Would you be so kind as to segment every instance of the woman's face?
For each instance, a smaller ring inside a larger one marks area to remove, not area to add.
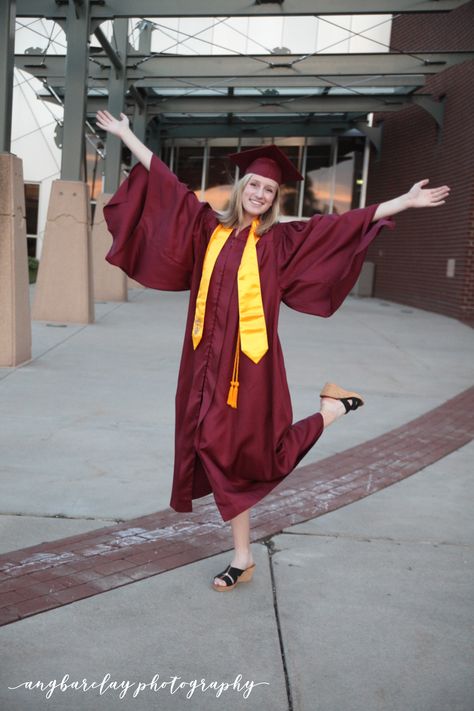
[[[278,183],[271,179],[256,175],[253,175],[248,182],[245,187],[242,194],[242,206],[245,213],[252,217],[260,216],[267,212],[272,205],[276,195],[278,187]]]

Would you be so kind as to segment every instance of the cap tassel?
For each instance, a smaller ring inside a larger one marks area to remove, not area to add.
[[[237,335],[237,339],[232,378],[230,382],[230,387],[228,395],[227,403],[231,408],[237,409],[237,403],[239,383],[238,378],[239,365],[240,347],[240,330]]]

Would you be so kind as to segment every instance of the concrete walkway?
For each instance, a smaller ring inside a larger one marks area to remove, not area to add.
[[[473,444],[468,444],[410,477],[356,502],[253,544],[257,567],[253,581],[226,595],[216,595],[208,581],[230,561],[226,552],[0,627],[0,707],[6,711],[50,709],[226,709],[327,711],[474,711],[474,603]],[[22,368],[0,370],[2,476],[0,480],[0,551],[5,552],[84,532],[161,510],[168,507],[172,468],[173,400],[188,295],[135,290],[127,304],[97,304],[97,323],[87,327],[34,324],[34,360]],[[367,405],[331,427],[302,464],[313,463],[385,433],[430,410],[473,384],[474,331],[453,320],[388,302],[350,298],[330,320],[316,319],[282,309],[281,332],[296,419],[316,409],[318,387],[326,380],[334,380],[365,393]],[[71,681],[101,682],[108,673],[116,683],[135,683],[120,701],[120,690],[55,690],[48,701],[45,690],[7,689],[27,681],[59,682],[66,673]],[[197,691],[187,700],[192,680],[231,684],[241,675],[241,689]],[[156,688],[177,676],[176,687]],[[139,681],[149,685],[134,697]],[[173,694],[180,680],[188,685]]]

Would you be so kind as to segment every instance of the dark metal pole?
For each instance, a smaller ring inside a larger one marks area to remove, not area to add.
[[[84,147],[84,128],[86,112],[89,38],[90,34],[90,0],[84,0],[80,3],[69,0],[68,13],[66,28],[67,44],[63,142],[61,168],[61,180],[80,180],[85,179],[83,165]]]
[[[133,124],[133,130],[136,136],[145,144],[146,132],[148,121],[147,99],[146,88],[141,92],[132,85],[130,91],[135,101]],[[151,40],[153,28],[153,24],[143,19],[139,26],[139,53],[143,55],[149,55],[151,51]],[[149,146],[155,153],[159,153],[159,132],[157,141],[154,140],[155,136],[154,130],[152,128],[152,136],[153,146]],[[133,155],[132,160],[133,165],[137,164],[137,160]]]
[[[116,65],[110,74],[108,85],[109,96],[108,101],[108,111],[117,118],[123,110],[126,85],[126,73],[128,38],[128,18],[114,19],[114,30],[115,44],[114,49],[120,61],[121,69]],[[115,136],[108,133],[106,139],[106,153],[104,183],[104,193],[112,193],[116,191],[120,180],[121,158],[121,141]]]
[[[14,60],[15,23],[16,11],[16,0],[0,0],[0,152],[10,152],[11,142],[12,106],[13,92]]]
[[[136,88],[132,87],[130,93],[134,97],[135,101],[133,121],[133,131],[137,138],[143,143],[145,143],[146,137],[146,130],[148,121],[147,100],[147,96],[141,93]],[[134,165],[138,162],[134,155],[132,158],[132,165]]]

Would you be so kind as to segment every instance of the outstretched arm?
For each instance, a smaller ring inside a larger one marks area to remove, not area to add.
[[[96,115],[96,122],[99,127],[119,137],[135,156],[144,166],[148,170],[150,169],[151,159],[153,154],[151,150],[146,147],[134,134],[129,127],[129,121],[126,115],[121,112],[119,120],[114,118],[108,111],[98,111]]]
[[[429,179],[425,179],[414,184],[410,191],[405,194],[393,199],[379,204],[371,221],[376,221],[382,218],[389,217],[411,207],[434,207],[445,204],[450,191],[449,187],[445,185],[437,188],[431,189],[423,188],[429,181]]]

